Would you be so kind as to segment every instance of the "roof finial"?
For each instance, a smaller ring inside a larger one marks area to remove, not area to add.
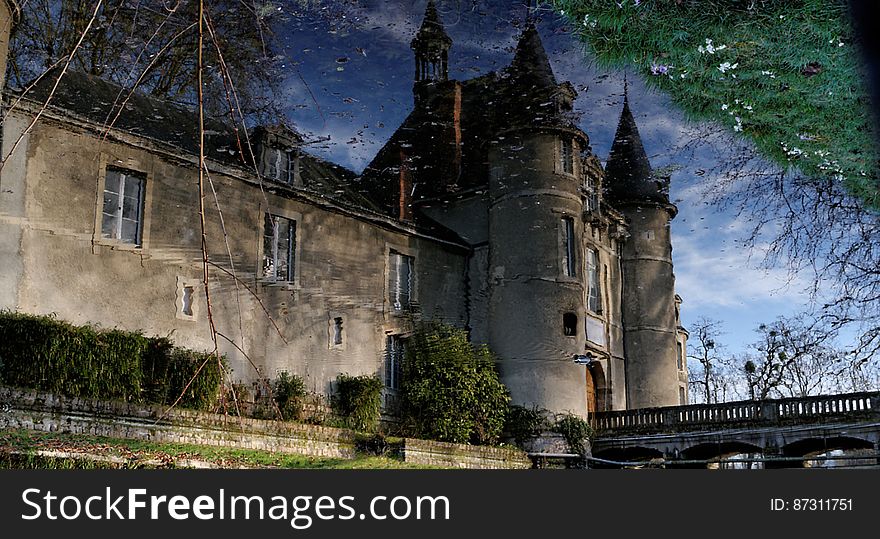
[[[628,72],[624,71],[624,106],[628,105],[628,84],[627,73]]]

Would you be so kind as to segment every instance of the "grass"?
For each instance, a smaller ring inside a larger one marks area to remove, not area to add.
[[[0,468],[50,468],[54,469],[87,468],[148,468],[177,467],[175,463],[183,459],[203,461],[222,468],[336,469],[407,469],[426,468],[388,457],[359,454],[355,459],[323,458],[264,451],[183,444],[159,443],[94,436],[39,432],[20,429],[0,430]],[[40,450],[73,453],[83,456],[71,457],[61,457],[38,455]],[[122,458],[123,463],[112,463],[100,460],[109,458]]]
[[[566,17],[599,65],[618,68],[625,66],[638,71],[653,86],[665,92],[690,119],[715,121],[728,127],[733,135],[747,139],[766,157],[787,169],[796,169],[809,178],[825,178],[841,183],[870,207],[880,208],[880,196],[876,184],[878,161],[874,125],[859,50],[844,0],[767,0],[756,2],[741,0],[622,0],[547,0]]]

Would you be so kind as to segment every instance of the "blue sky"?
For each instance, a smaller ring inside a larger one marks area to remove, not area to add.
[[[308,150],[359,172],[390,136],[412,108],[412,80],[414,65],[409,43],[421,22],[427,0],[340,0],[316,4],[302,0],[300,12],[288,9],[282,30],[288,74],[284,95],[291,121],[313,141]],[[720,339],[732,353],[740,353],[755,339],[754,328],[764,322],[805,309],[809,301],[806,277],[789,275],[785,269],[767,271],[760,269],[761,251],[747,253],[736,245],[746,231],[745,223],[730,211],[719,211],[704,200],[705,191],[720,180],[710,170],[726,154],[729,141],[712,139],[693,152],[678,151],[704,126],[689,124],[665,95],[648,90],[638,77],[630,76],[630,103],[653,167],[680,166],[672,178],[671,195],[680,211],[672,226],[677,291],[684,299],[682,314],[686,328],[702,316],[722,321],[726,334]],[[439,0],[438,6],[447,31],[454,41],[450,55],[450,77],[463,80],[505,67],[511,60],[526,11],[518,1]],[[607,158],[622,103],[623,73],[599,70],[556,14],[544,12],[538,26],[558,80],[572,81],[579,93],[575,108],[582,114],[580,126],[589,135],[593,151],[603,162]]]

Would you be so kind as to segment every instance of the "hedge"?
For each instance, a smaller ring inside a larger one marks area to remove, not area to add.
[[[2,311],[0,315],[0,383],[18,387],[37,389],[71,397],[171,404],[180,396],[188,382],[193,380],[178,406],[209,410],[216,406],[222,382],[221,366],[212,354],[175,347],[170,340],[158,337],[146,337],[140,333],[117,330],[102,330],[89,326],[76,326],[49,316],[38,316]]]

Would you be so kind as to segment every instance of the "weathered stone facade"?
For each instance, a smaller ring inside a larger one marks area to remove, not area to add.
[[[252,381],[286,371],[302,375],[310,390],[327,395],[337,374],[379,374],[394,391],[396,355],[417,318],[435,319],[467,328],[474,342],[488,343],[501,359],[500,369],[516,403],[581,414],[646,405],[673,405],[686,398],[685,334],[678,321],[668,224],[676,210],[649,167],[627,104],[606,171],[590,151],[589,138],[569,118],[575,93],[571,83],[557,83],[535,28],[525,30],[510,68],[462,83],[447,78],[449,40],[430,1],[425,21],[412,46],[416,53],[415,110],[361,176],[306,154],[295,131],[280,126],[254,129],[244,145],[224,125],[209,125],[205,223],[212,315],[220,335],[217,346],[229,357],[236,380]],[[183,347],[213,349],[202,275],[202,235],[199,214],[197,133],[192,112],[138,95],[131,96],[111,129],[103,125],[114,109],[119,88],[89,76],[67,72],[48,107],[44,105],[56,77],[50,74],[3,117],[2,136],[4,158],[0,191],[0,308],[58,316],[69,321],[169,335]]]

